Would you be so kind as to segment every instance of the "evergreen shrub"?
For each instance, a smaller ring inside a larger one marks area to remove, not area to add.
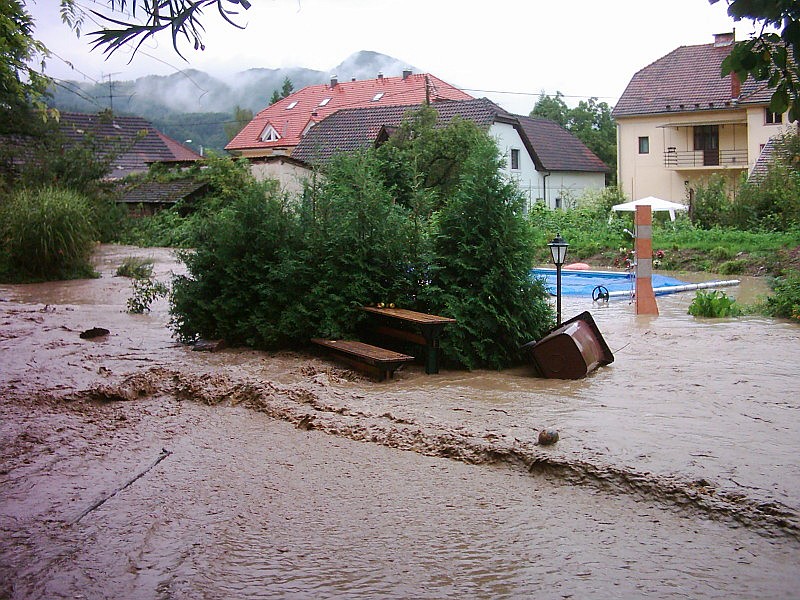
[[[354,337],[366,315],[357,307],[372,303],[383,303],[455,317],[459,322],[448,329],[442,343],[443,357],[451,366],[503,368],[520,360],[519,345],[541,336],[554,322],[543,285],[529,276],[533,261],[531,235],[518,191],[498,174],[499,156],[494,142],[486,135],[459,122],[457,130],[441,133],[467,142],[459,151],[464,160],[449,160],[435,168],[425,162],[436,157],[419,144],[442,147],[436,131],[414,136],[386,151],[371,150],[336,157],[299,200],[289,201],[273,186],[250,182],[231,189],[231,200],[202,222],[195,235],[193,250],[182,252],[189,274],[172,279],[172,327],[181,340],[224,338],[229,344],[271,349],[304,346],[311,337]]]

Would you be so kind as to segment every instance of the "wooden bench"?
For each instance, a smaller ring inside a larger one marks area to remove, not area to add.
[[[404,363],[415,360],[413,356],[403,354],[357,341],[347,340],[333,340],[314,338],[310,342],[323,347],[333,353],[337,358],[360,371],[381,381],[392,378],[394,371]]]
[[[446,317],[397,308],[382,308],[365,306],[360,309],[369,313],[378,319],[379,324],[370,329],[376,338],[389,337],[418,345],[423,348],[426,373],[431,375],[439,372],[439,338],[445,325],[457,321],[452,318]],[[390,326],[395,323],[402,326],[415,328],[418,332]]]

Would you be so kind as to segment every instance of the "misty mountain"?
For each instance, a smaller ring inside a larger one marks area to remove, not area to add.
[[[115,114],[141,116],[152,122],[156,128],[180,142],[191,140],[190,146],[197,151],[206,150],[222,151],[228,140],[224,132],[224,124],[231,119],[236,106],[252,110],[254,114],[266,107],[274,91],[281,90],[285,78],[289,78],[295,90],[311,85],[328,83],[334,74],[341,81],[352,79],[372,79],[382,72],[386,77],[399,76],[409,65],[389,56],[369,51],[359,51],[326,72],[299,67],[271,69],[257,68],[216,77],[202,71],[189,69],[166,76],[149,75],[130,81],[108,80],[98,84],[72,81],[59,81],[51,88],[52,98],[50,105],[62,111],[92,113],[111,108]]]
[[[116,113],[142,116],[147,118],[174,113],[222,113],[231,114],[236,106],[249,109],[256,113],[267,106],[274,91],[281,89],[285,78],[289,77],[296,91],[308,85],[327,83],[334,74],[341,80],[375,78],[380,72],[387,76],[400,76],[409,65],[389,56],[369,51],[360,51],[350,56],[340,64],[325,72],[299,67],[270,69],[254,68],[220,77],[216,77],[201,71],[189,69],[166,76],[149,75],[132,81],[104,81],[98,84],[72,81],[59,82],[51,89],[53,96],[52,105],[60,110],[78,112],[96,112],[110,108]]]

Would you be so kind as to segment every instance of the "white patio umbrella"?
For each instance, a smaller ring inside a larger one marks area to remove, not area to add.
[[[650,205],[652,212],[661,211],[668,211],[670,215],[671,220],[675,222],[675,211],[687,211],[689,206],[682,204],[673,202],[655,197],[650,196],[645,198],[612,206],[612,211],[635,211],[637,206]],[[608,219],[611,220],[612,214]]]

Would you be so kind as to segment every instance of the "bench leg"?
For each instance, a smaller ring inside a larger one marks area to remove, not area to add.
[[[425,326],[421,327],[424,336],[426,341],[425,352],[425,370],[426,374],[437,374],[439,371],[439,338],[444,325],[436,325],[432,326]]]

